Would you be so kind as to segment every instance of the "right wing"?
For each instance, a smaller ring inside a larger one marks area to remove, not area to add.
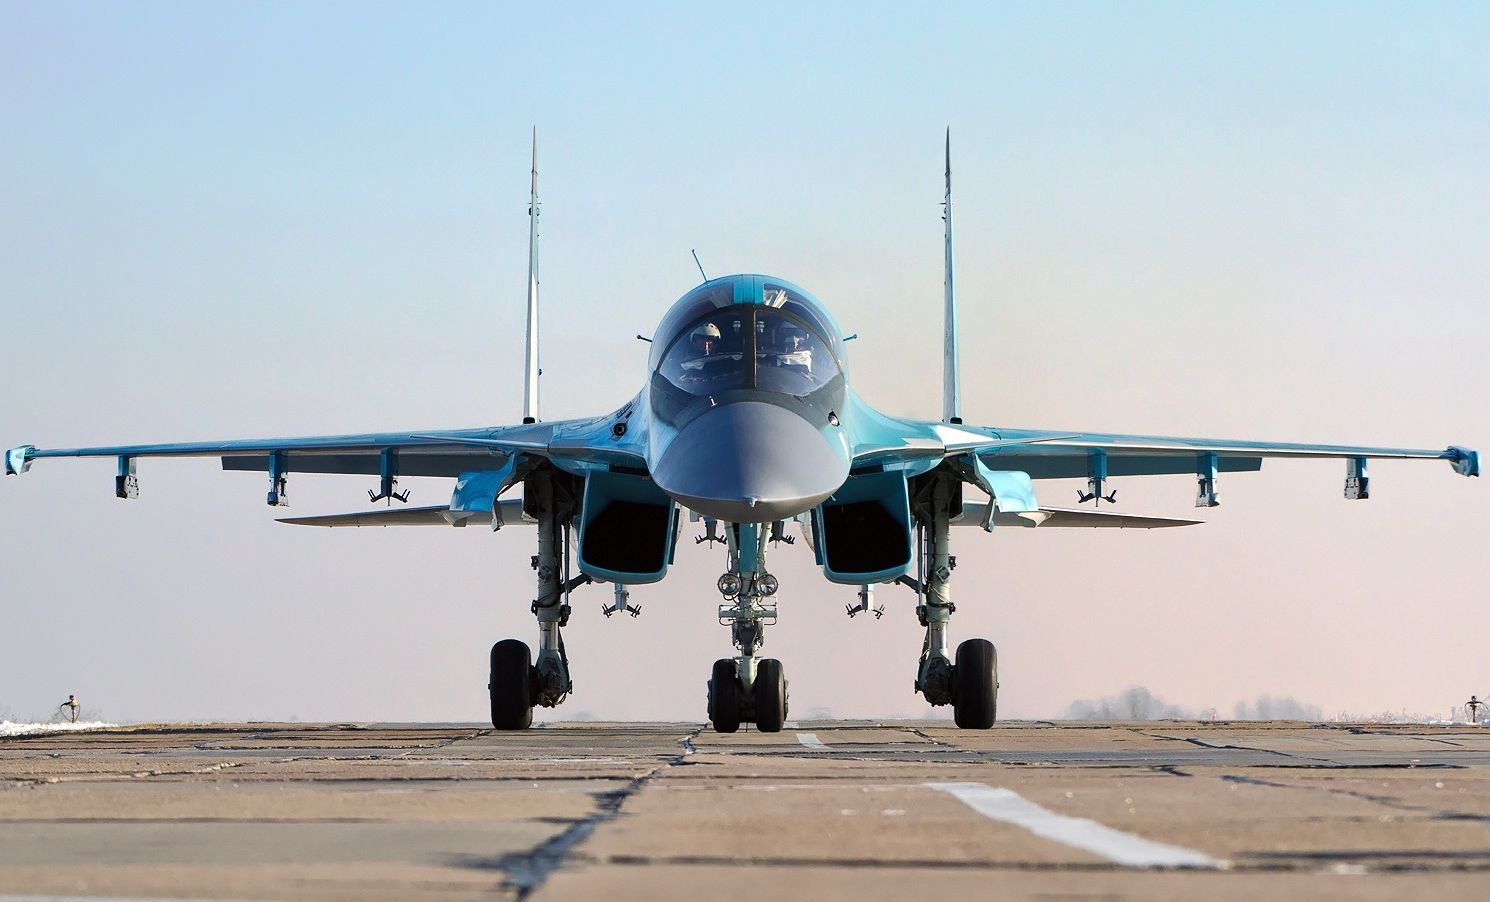
[[[146,444],[50,449],[27,445],[9,450],[6,455],[7,475],[25,472],[35,460],[74,457],[114,457],[132,459],[151,457],[221,457],[226,469],[267,470],[269,455],[282,455],[285,463],[294,463],[297,472],[378,474],[379,455],[390,449],[413,466],[402,470],[407,475],[455,475],[465,463],[490,463],[492,458],[516,451],[545,452],[556,424],[532,424],[528,425],[414,432],[374,433],[176,443]]]
[[[155,444],[143,444],[52,449],[26,445],[11,449],[4,455],[7,475],[26,473],[35,461],[54,458],[115,457],[119,463],[115,489],[119,498],[135,497],[138,493],[135,464],[139,458],[219,457],[225,470],[268,472],[271,476],[268,503],[279,506],[284,500],[284,478],[290,473],[380,475],[385,498],[398,476],[459,477],[463,475],[504,473],[512,479],[517,459],[524,456],[604,461],[638,456],[622,442],[609,440],[606,416],[579,420],[461,429]]]

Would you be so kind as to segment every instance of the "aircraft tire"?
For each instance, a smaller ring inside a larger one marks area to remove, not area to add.
[[[996,648],[986,639],[973,638],[964,641],[957,647],[953,678],[953,702],[955,723],[960,729],[988,729],[995,724],[998,682]]]
[[[741,725],[740,703],[742,694],[736,664],[733,659],[718,659],[714,664],[709,685],[709,716],[715,731],[721,733],[736,733]]]
[[[758,664],[753,688],[756,723],[761,732],[770,733],[780,732],[785,722],[787,711],[786,683],[781,662],[775,659],[762,659]]]
[[[532,699],[533,671],[530,648],[523,642],[515,639],[506,639],[498,642],[491,648],[489,688],[493,727],[499,730],[521,730],[531,727],[533,714]]]

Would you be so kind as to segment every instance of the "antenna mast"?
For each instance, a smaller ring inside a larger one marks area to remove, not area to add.
[[[524,424],[537,422],[539,414],[539,377],[541,373],[538,355],[539,322],[538,227],[540,212],[537,190],[538,176],[536,161],[536,130],[535,126],[532,141],[532,160],[529,215],[530,221],[528,277],[527,286],[527,320],[523,420]]]
[[[944,293],[945,306],[944,326],[943,421],[953,424],[962,424],[960,405],[960,372],[957,327],[957,312],[954,282],[953,243],[953,222],[950,155],[950,127],[946,133],[944,219],[945,224]]]

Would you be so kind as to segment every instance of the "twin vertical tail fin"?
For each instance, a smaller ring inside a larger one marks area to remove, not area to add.
[[[952,424],[961,424],[960,371],[957,310],[954,275],[953,240],[953,217],[950,154],[950,128],[947,128],[945,149],[944,242],[944,302],[943,421]],[[539,282],[538,231],[540,208],[537,191],[536,127],[533,132],[529,214],[530,223],[523,423],[535,423],[539,417],[539,378],[541,374],[538,351],[539,323]]]
[[[529,215],[530,219],[526,338],[523,423],[536,423],[539,418],[539,378],[541,374],[538,351],[539,325],[539,307],[538,228],[540,212],[537,190],[538,172],[536,162],[536,127],[534,127],[532,143],[532,160]]]
[[[950,127],[946,135],[945,160],[946,164],[944,210],[945,233],[944,288],[945,310],[944,314],[943,421],[952,424],[962,424],[960,401],[960,372],[956,298],[954,282],[953,238],[953,221],[950,156]]]

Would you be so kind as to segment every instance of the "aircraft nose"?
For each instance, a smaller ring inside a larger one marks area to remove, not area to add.
[[[734,523],[761,523],[787,519],[814,507],[842,486],[848,474],[847,456],[799,414],[778,405],[755,401],[738,401],[714,407],[691,421],[672,439],[651,473],[656,484],[681,504],[701,514]]]

